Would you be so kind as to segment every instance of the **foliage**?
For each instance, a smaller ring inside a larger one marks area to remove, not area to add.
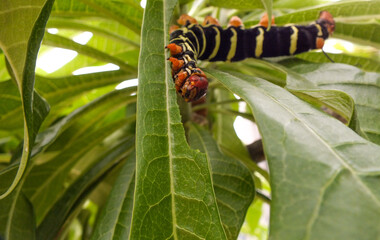
[[[265,207],[270,204],[269,239],[378,239],[380,235],[380,195],[378,184],[380,173],[380,124],[379,17],[380,1],[371,0],[330,2],[326,0],[300,1],[241,0],[237,1],[212,0],[208,1],[149,0],[144,10],[138,0],[37,0],[33,1],[3,0],[0,9],[0,196],[0,236],[8,240],[21,239],[232,239],[252,235],[260,239],[267,239],[267,227],[261,223],[266,214]],[[306,24],[315,20],[320,10],[328,10],[337,19],[334,37],[352,42],[334,41],[339,53],[328,53],[335,63],[329,62],[322,52],[310,52],[287,58],[265,59],[251,59],[236,63],[200,63],[211,81],[206,103],[192,106],[176,96],[166,52],[169,27],[181,13],[188,12],[201,21],[207,14],[216,15],[224,26],[232,15],[239,15],[247,26],[256,25],[264,11],[276,15],[276,24],[281,25],[289,23]],[[235,132],[233,125],[236,116],[245,117],[258,125],[270,174],[253,160]],[[35,64],[57,47],[75,51],[78,55],[63,67],[51,72]],[[117,65],[117,70],[75,75],[74,71],[92,66],[101,66],[110,63]],[[139,85],[115,90],[116,84],[139,77]],[[74,37],[84,32],[91,32],[93,37],[85,44],[79,43]],[[251,109],[242,110],[239,105],[246,102]],[[45,32],[45,27],[59,32]]]

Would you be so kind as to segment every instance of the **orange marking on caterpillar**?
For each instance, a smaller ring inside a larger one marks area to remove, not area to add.
[[[177,19],[177,23],[183,26],[186,26],[188,24],[195,24],[197,23],[196,19],[186,14],[182,14],[178,20]]]
[[[202,25],[206,26],[205,25],[213,24],[217,26],[220,26],[219,21],[211,16],[206,16],[204,20]]]
[[[260,26],[263,26],[267,28],[269,24],[268,16],[267,13],[264,13],[264,14],[261,19],[259,23]],[[271,23],[271,25],[274,25],[275,23],[274,16],[272,16]]]
[[[323,38],[321,37],[317,37],[316,40],[316,48],[318,49],[322,49],[324,45],[324,41],[325,42]]]
[[[234,16],[230,19],[228,27],[229,26],[238,27],[242,27],[244,26],[241,19],[239,17],[235,16]]]
[[[173,57],[169,57],[169,59],[168,59],[172,64],[172,70],[176,72],[182,68],[184,64],[184,61],[182,60],[178,60],[178,59]]]
[[[175,25],[171,25],[173,26],[170,26],[169,31],[169,33],[171,33],[180,28],[178,27],[180,26]]]
[[[179,54],[182,53],[183,50],[182,47],[174,43],[170,43],[170,44],[165,47],[165,48],[169,49],[171,56],[174,56]]]

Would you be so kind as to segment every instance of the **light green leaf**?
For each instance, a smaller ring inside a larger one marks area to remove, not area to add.
[[[135,72],[136,68],[127,64],[123,61],[122,60],[108,54],[100,51],[94,48],[84,45],[82,45],[64,37],[47,33],[46,34],[43,42],[46,46],[47,45],[69,49],[76,51],[81,54],[97,59],[106,63],[108,63],[109,62],[119,66],[121,69],[127,72]]]
[[[335,27],[334,37],[344,39],[353,42],[378,48],[380,48],[380,23],[350,23],[336,22]],[[378,8],[380,10],[380,2]]]
[[[209,0],[210,4],[214,6],[226,8],[245,9],[251,9],[260,8],[264,8],[263,1],[259,0],[245,1],[236,1],[218,0]]]
[[[108,38],[112,40],[115,40],[121,43],[129,45],[136,47],[139,47],[139,43],[131,39],[124,35],[126,31],[123,29],[121,29],[120,24],[109,21],[103,21],[96,23],[95,21],[90,23],[85,21],[79,21],[75,19],[57,18],[50,18],[47,24],[47,28],[71,29],[81,31],[87,31],[91,32],[96,35]],[[120,30],[124,30],[125,31],[120,31]],[[117,33],[114,32],[117,31]]]
[[[342,63],[352,65],[362,69],[366,71],[373,72],[380,72],[380,61],[368,58],[349,55],[347,54],[337,54],[329,53],[328,55],[334,62],[338,63]],[[318,63],[327,63],[331,61],[322,54],[314,52],[306,52],[308,53],[304,53],[297,55],[296,56],[296,57],[307,61]]]
[[[217,200],[219,210],[224,228],[228,239],[237,239],[239,232],[244,220],[246,211],[252,202],[255,194],[255,188],[252,174],[242,163],[235,159],[226,156],[221,153],[215,141],[208,132],[195,125],[190,125],[189,137],[189,141],[192,148],[198,149],[206,154],[211,164],[213,180],[213,185]]]
[[[80,0],[87,4],[94,9],[103,14],[119,22],[138,34],[140,34],[143,10],[136,2],[131,0],[129,1],[123,1],[126,3],[110,1],[94,0]]]
[[[170,72],[169,65],[166,59],[164,46],[168,44],[169,20],[176,1],[166,0],[149,0],[145,9],[142,36],[142,46],[139,64],[139,82],[137,107],[136,172],[136,185],[130,239],[203,239],[227,239],[219,215],[212,184],[211,173],[208,162],[204,154],[190,149],[186,141],[176,100],[177,98]]]
[[[355,112],[354,103],[351,97],[347,94],[341,91],[325,89],[320,88],[312,81],[290,69],[275,63],[271,63],[256,59],[248,60],[246,64],[252,68],[250,74],[254,76],[258,76],[278,85],[284,87],[299,97],[319,108],[323,107],[327,107],[339,115],[354,129],[356,129],[356,125],[352,123],[355,117],[354,114]],[[291,59],[287,59],[279,63],[289,66],[297,65],[299,63]]]
[[[320,11],[326,10],[330,12],[336,20],[344,22],[348,22],[346,18],[353,18],[362,17],[370,19],[379,14],[380,1],[366,0],[361,0],[359,1],[341,1],[312,8],[304,9],[280,16],[275,19],[276,23],[281,25],[290,23],[305,24],[312,22],[318,19]],[[339,28],[336,28],[336,31],[339,31]]]
[[[270,235],[269,239],[339,239],[354,240],[359,239],[368,240],[376,238],[379,234],[380,194],[378,190],[377,183],[380,176],[380,163],[377,158],[380,154],[380,147],[362,138],[338,121],[311,107],[282,88],[269,83],[262,79],[241,75],[225,73],[213,70],[207,70],[210,76],[220,81],[232,91],[244,98],[250,105],[263,138],[264,147],[271,171],[272,194]]]
[[[19,0],[20,1],[4,0],[0,6],[0,22],[2,27],[0,29],[0,46],[9,63],[14,80],[16,80],[22,100],[24,123],[24,141],[22,157],[18,172],[12,184],[7,191],[0,194],[0,199],[6,197],[15,188],[22,177],[27,165],[34,139],[36,134],[35,130],[38,129],[47,111],[46,104],[42,101],[36,104],[33,100],[34,72],[37,54],[39,49],[40,43],[44,33],[44,28],[46,24],[53,2],[52,0],[42,0],[34,1],[33,4]],[[20,25],[17,19],[21,19],[25,24]],[[39,108],[34,108],[35,105]]]
[[[103,240],[124,239],[128,239],[130,228],[133,206],[133,199],[135,183],[135,174],[136,160],[134,152],[127,160],[118,176],[108,200],[107,205],[103,209],[100,216],[91,239],[94,240],[98,239]]]

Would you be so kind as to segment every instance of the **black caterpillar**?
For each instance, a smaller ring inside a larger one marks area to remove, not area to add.
[[[292,55],[308,51],[312,49],[322,49],[324,42],[334,30],[335,23],[331,14],[326,11],[322,11],[318,20],[308,26],[296,25],[281,27],[272,26],[267,32],[268,20],[264,15],[258,26],[248,29],[244,29],[242,22],[238,17],[233,17],[230,21],[229,26],[225,29],[219,26],[218,21],[211,17],[206,17],[203,25],[199,25],[195,19],[187,15],[182,15],[177,22],[185,27],[173,29],[170,36],[170,43],[167,47],[170,51],[171,56],[168,60],[172,62],[172,74],[177,92],[182,95],[185,101],[190,102],[198,100],[206,94],[208,83],[207,78],[201,69],[197,68],[197,60],[220,61],[238,61],[248,58],[255,58],[272,57]]]

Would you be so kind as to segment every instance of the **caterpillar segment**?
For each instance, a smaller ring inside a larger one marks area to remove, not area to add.
[[[335,23],[331,14],[326,11],[322,11],[318,19],[309,25],[292,25],[280,27],[274,26],[274,19],[272,18],[272,27],[267,31],[268,22],[268,18],[265,14],[258,25],[245,30],[242,21],[237,17],[232,17],[227,28],[223,29],[219,24],[217,20],[211,17],[206,17],[202,25],[198,24],[195,19],[187,15],[182,15],[177,22],[183,26],[178,29],[173,29],[170,35],[170,44],[165,48],[169,49],[171,57],[168,59],[172,64],[172,75],[177,90],[187,102],[193,102],[203,97],[206,93],[208,85],[207,77],[197,66],[197,60],[218,61],[240,61],[246,58],[261,58],[293,55],[315,49],[322,49],[324,42],[334,31],[335,27]]]

